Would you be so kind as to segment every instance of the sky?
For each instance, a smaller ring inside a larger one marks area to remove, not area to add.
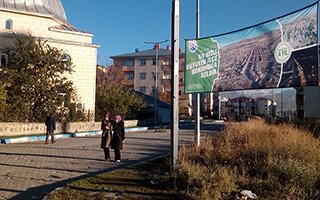
[[[143,42],[157,42],[166,40],[171,38],[171,24],[172,0],[61,0],[63,5],[69,22],[76,27],[80,29],[93,34],[93,43],[99,45],[97,60],[98,64],[108,66],[112,64],[112,60],[109,56],[131,53],[137,48],[141,50],[151,49],[153,44],[146,44]],[[237,30],[279,17],[309,5],[315,2],[315,0],[200,0],[200,37],[205,37],[217,35]],[[196,37],[196,0],[180,0],[180,46],[184,52],[184,39],[191,39]],[[164,48],[172,43],[168,42],[161,45]]]

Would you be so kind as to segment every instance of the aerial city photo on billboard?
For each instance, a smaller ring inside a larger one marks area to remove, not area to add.
[[[187,40],[185,45],[186,51],[185,74],[185,93],[198,93],[216,91],[225,91],[255,89],[279,88],[301,86],[319,86],[318,65],[318,3],[309,6],[287,15],[254,26],[225,34],[203,38]]]

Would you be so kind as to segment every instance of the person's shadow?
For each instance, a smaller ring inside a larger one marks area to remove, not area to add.
[[[156,154],[146,158],[139,160],[124,160],[120,163],[115,166],[111,166],[103,170],[86,174],[84,175],[72,178],[58,182],[46,185],[30,188],[23,192],[11,198],[11,200],[20,200],[25,199],[40,200],[44,198],[57,188],[66,186],[67,184],[72,182],[101,174],[111,172],[117,169],[121,169],[130,167],[139,163],[146,162],[158,157],[163,156],[168,154],[168,151],[164,150],[160,151]]]

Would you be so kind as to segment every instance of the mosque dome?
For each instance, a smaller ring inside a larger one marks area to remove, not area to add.
[[[11,10],[35,13],[51,16],[64,21],[67,21],[65,11],[62,4],[60,0],[0,0],[0,9],[3,8]]]

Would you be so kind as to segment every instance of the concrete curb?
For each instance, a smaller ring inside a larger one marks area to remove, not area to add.
[[[26,136],[14,138],[10,138],[0,139],[1,144],[2,144],[23,143],[41,141],[45,141],[46,136],[45,135],[42,135],[38,136]],[[76,133],[67,133],[55,134],[55,139],[67,138],[74,137],[81,137],[94,136],[101,135],[101,130],[97,131],[95,131]],[[125,128],[125,132],[128,133],[142,131],[144,131],[157,128],[158,127],[131,127],[129,128]]]

